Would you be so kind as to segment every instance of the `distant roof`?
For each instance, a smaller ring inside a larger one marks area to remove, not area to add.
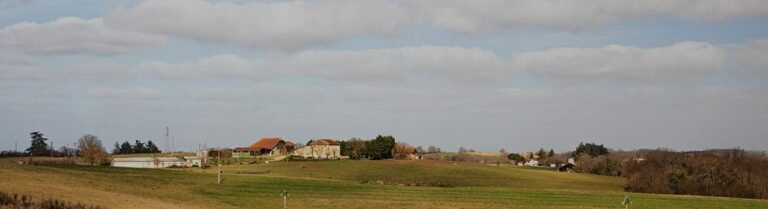
[[[330,139],[316,139],[318,140],[314,140],[310,145],[340,145],[336,140]]]
[[[281,138],[262,138],[250,146],[251,149],[260,150],[262,149],[271,150],[280,142],[285,141]]]
[[[296,144],[290,141],[285,141],[287,147],[294,147],[295,145]]]
[[[172,157],[160,157],[156,158],[148,157],[130,157],[128,158],[115,158],[111,161],[116,162],[155,162],[155,160],[157,160],[161,162],[173,162],[184,161],[183,159]]]

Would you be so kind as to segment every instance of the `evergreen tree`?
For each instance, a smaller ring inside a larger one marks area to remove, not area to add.
[[[43,137],[44,135],[43,133],[36,131],[37,132],[32,132],[30,133],[31,139],[31,146],[25,150],[28,153],[30,153],[35,156],[39,156],[47,154],[49,152],[48,145],[46,142],[48,139]]]
[[[511,160],[515,161],[516,162],[524,162],[525,160],[525,158],[519,154],[517,153],[511,153],[509,154],[508,155],[508,159]]]
[[[128,141],[125,141],[121,144],[120,149],[120,153],[123,154],[132,154],[133,152],[133,151],[132,147]]]
[[[150,140],[147,143],[147,149],[148,153],[159,153],[161,152],[157,146]]]
[[[602,145],[598,145],[594,143],[588,143],[584,144],[583,142],[577,146],[576,150],[572,153],[572,157],[577,157],[581,154],[584,153],[589,155],[593,157],[596,157],[602,155],[607,155],[608,153],[608,149]]]
[[[114,145],[114,147],[112,153],[115,154],[122,154],[121,152],[119,143],[116,141]]]
[[[553,157],[555,154],[554,150],[552,149],[551,148],[547,156],[549,157]]]
[[[135,140],[135,143],[133,147],[132,146],[133,153],[147,153],[146,147],[144,143],[139,140]]]
[[[375,139],[371,140],[366,143],[366,149],[369,159],[376,159],[374,160],[383,159],[392,159],[392,151],[395,145],[395,138],[391,136],[386,136],[378,135]]]
[[[543,159],[547,157],[546,152],[543,148],[539,148],[541,149],[537,152],[537,154],[539,158],[539,159]]]

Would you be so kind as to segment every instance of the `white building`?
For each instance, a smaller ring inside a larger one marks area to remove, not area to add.
[[[530,166],[539,166],[539,161],[535,160],[529,160],[529,161],[525,163],[525,165]]]
[[[340,150],[340,145],[337,141],[330,139],[320,139],[314,141],[307,146],[297,149],[293,153],[294,156],[299,156],[304,158],[325,159],[335,159],[341,157]]]
[[[201,166],[201,159],[196,157],[179,158],[173,157],[132,157],[128,158],[114,158],[112,161],[112,166],[117,167],[140,168],[165,168],[174,166],[183,167],[190,167],[194,165]]]

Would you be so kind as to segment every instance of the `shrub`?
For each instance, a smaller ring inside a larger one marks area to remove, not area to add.
[[[75,203],[54,199],[44,199],[38,202],[34,202],[30,196],[24,195],[20,195],[13,193],[7,193],[0,191],[0,208],[23,209],[103,209],[99,206],[91,206],[80,203]]]

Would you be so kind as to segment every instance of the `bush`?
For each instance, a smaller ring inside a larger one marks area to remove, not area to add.
[[[99,206],[91,206],[80,203],[73,203],[55,199],[44,199],[38,202],[33,202],[31,197],[26,195],[20,195],[13,193],[7,193],[0,191],[0,208],[23,209],[103,209]]]

